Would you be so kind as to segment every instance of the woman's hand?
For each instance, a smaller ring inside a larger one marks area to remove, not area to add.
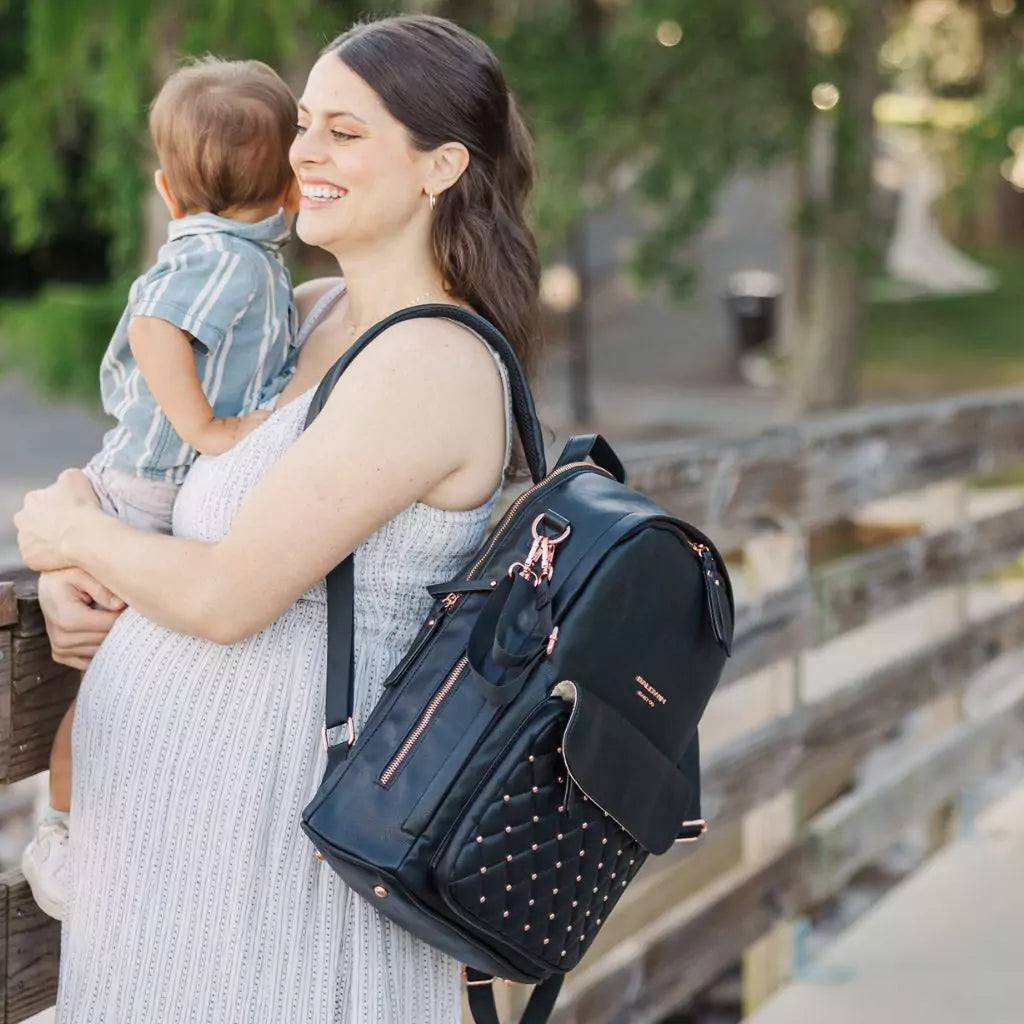
[[[22,557],[28,567],[40,571],[54,570],[68,567],[71,563],[62,550],[62,541],[82,509],[98,507],[98,502],[88,479],[80,470],[70,469],[62,472],[54,484],[44,489],[30,492],[26,495],[22,508],[13,518],[18,532],[18,542]]]
[[[38,599],[45,618],[54,661],[76,669],[84,670],[125,606],[123,602],[82,569],[72,568],[54,572],[44,572],[38,580]]]

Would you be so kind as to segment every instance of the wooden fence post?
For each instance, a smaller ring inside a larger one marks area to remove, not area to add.
[[[744,559],[752,589],[756,595],[786,587],[807,574],[806,539],[800,531],[790,530],[782,533],[752,538],[744,548]],[[745,951],[742,963],[742,1007],[746,1016],[784,983],[792,971],[793,922],[783,921]],[[768,860],[790,844],[796,836],[799,823],[797,791],[789,787],[743,816],[741,823],[743,862],[752,865]],[[801,654],[769,666],[765,671],[770,678],[771,702],[775,717],[782,718],[793,712],[799,701]]]
[[[969,524],[968,485],[963,478],[934,484],[925,489],[925,502],[921,525],[924,532],[931,534],[950,528],[965,527]],[[944,593],[935,596],[928,610],[929,636],[939,637],[962,629],[968,622],[968,585],[962,582],[952,586]],[[956,726],[963,718],[963,680],[959,685],[926,705],[920,713],[920,741],[927,743]],[[926,826],[926,841],[929,854],[944,846],[955,834],[957,800],[953,799],[944,803],[929,816]]]

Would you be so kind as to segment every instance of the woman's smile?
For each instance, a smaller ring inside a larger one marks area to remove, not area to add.
[[[347,195],[347,190],[321,179],[305,178],[300,178],[301,208],[317,208],[332,204]]]

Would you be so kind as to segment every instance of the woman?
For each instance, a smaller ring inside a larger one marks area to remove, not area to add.
[[[482,541],[510,451],[509,385],[495,355],[474,334],[442,318],[402,323],[388,330],[351,365],[311,428],[301,431],[312,393],[323,374],[364,329],[400,307],[444,300],[475,309],[501,326],[529,367],[534,353],[539,263],[521,210],[532,181],[531,147],[494,57],[482,42],[447,21],[407,16],[359,26],[331,43],[312,70],[302,99],[292,162],[303,191],[297,234],[339,258],[345,281],[316,281],[298,296],[306,322],[298,368],[271,418],[228,454],[197,461],[176,503],[174,538],[138,532],[100,513],[81,473],[68,470],[52,488],[30,495],[17,519],[24,556],[38,569],[77,567],[41,580],[40,594],[57,658],[84,665],[116,615],[88,608],[88,594],[127,602],[83,679],[75,725],[71,897],[63,935],[59,1016],[73,1022],[370,1022],[446,1024],[459,1018],[458,965],[376,914],[318,861],[299,828],[300,810],[316,790],[326,761],[319,737],[323,713],[326,641],[323,575],[349,553],[356,551],[356,729],[365,721],[431,602],[424,586],[452,575]]]

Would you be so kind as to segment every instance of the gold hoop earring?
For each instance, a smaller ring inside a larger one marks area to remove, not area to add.
[[[430,210],[434,211],[436,207],[436,196],[430,193],[428,197]]]

